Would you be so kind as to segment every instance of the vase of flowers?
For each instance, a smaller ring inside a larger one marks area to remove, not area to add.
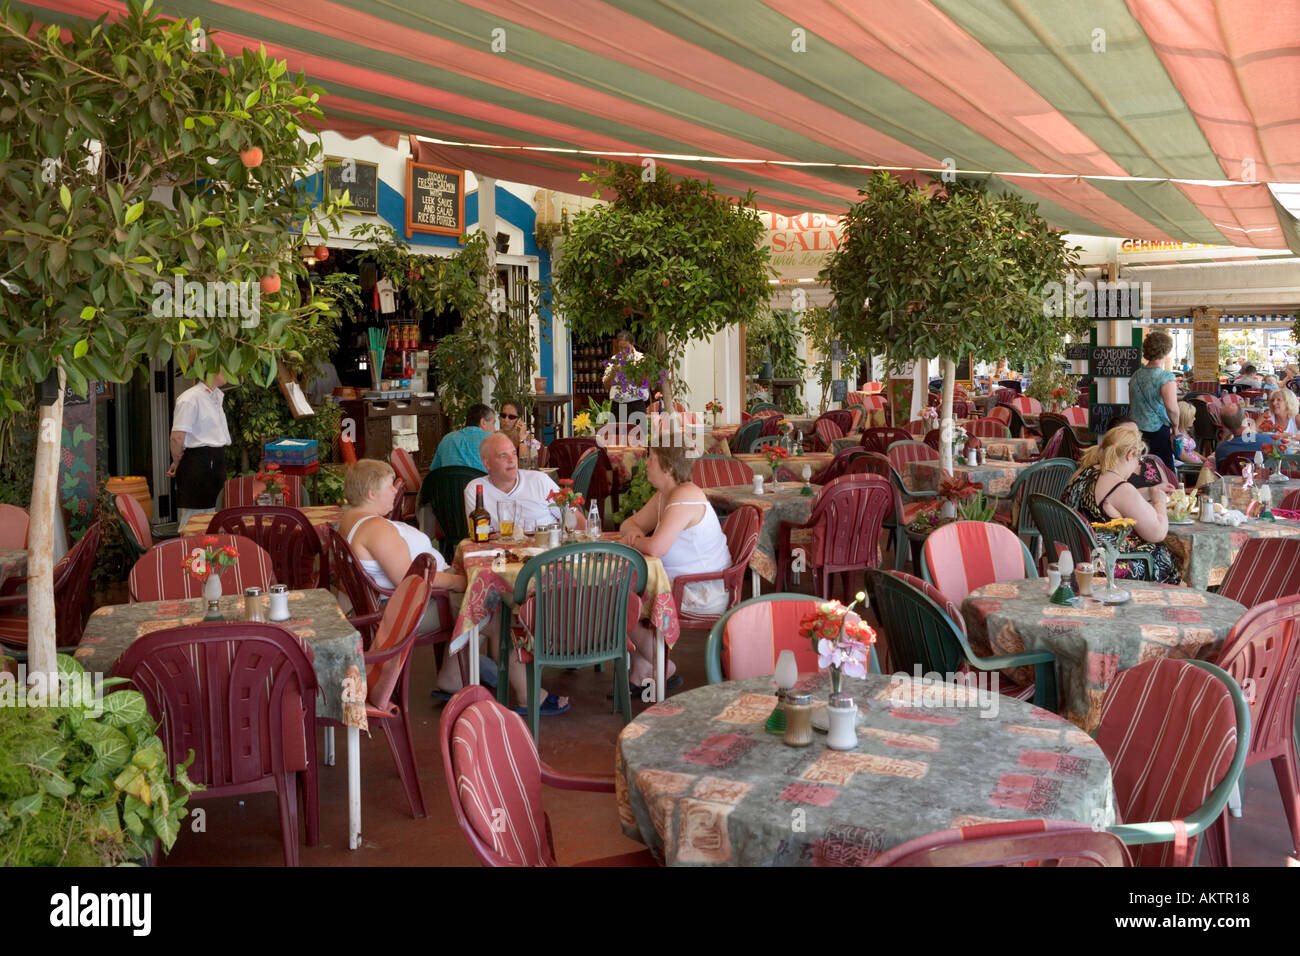
[[[256,473],[255,480],[264,485],[264,493],[268,495],[272,506],[283,506],[285,502],[286,479],[280,470],[280,466],[275,463],[269,463]]]
[[[234,565],[238,559],[238,551],[233,545],[221,545],[218,537],[211,535],[200,538],[200,547],[195,548],[182,561],[183,570],[203,582],[202,595],[206,605],[205,621],[219,621],[223,619],[219,607],[219,601],[222,595],[221,574],[224,569]]]
[[[715,428],[718,423],[718,418],[724,409],[722,404],[716,399],[707,402],[705,408],[706,413],[711,415],[712,424]]]
[[[1070,405],[1071,394],[1069,389],[1064,387],[1058,387],[1051,390],[1050,395],[1049,410],[1054,413],[1059,413]]]
[[[575,490],[572,479],[560,479],[557,490],[550,492],[547,499],[550,504],[560,509],[559,519],[566,533],[571,539],[577,527],[579,510],[585,503],[584,496]]]
[[[870,646],[876,642],[876,633],[852,611],[856,604],[866,598],[864,592],[858,592],[853,603],[846,607],[836,601],[822,602],[802,619],[799,630],[800,636],[811,641],[818,654],[819,669],[830,669],[832,695],[841,693],[842,675],[858,678],[866,678]]]
[[[775,484],[778,470],[785,461],[789,459],[790,453],[786,448],[775,444],[771,444],[764,447],[764,453],[772,472],[772,479]]]
[[[572,425],[573,432],[579,436],[586,436],[594,434],[595,426],[589,413],[584,411],[573,418]]]
[[[955,462],[960,460],[963,456],[963,450],[968,440],[968,434],[964,426],[958,424],[954,424],[952,431],[953,456]]]
[[[1101,547],[1097,556],[1103,565],[1107,582],[1106,591],[1095,593],[1102,600],[1116,600],[1121,592],[1115,586],[1115,576],[1120,570],[1117,565],[1119,553],[1124,550],[1129,533],[1136,523],[1135,519],[1125,518],[1115,518],[1105,522],[1095,522],[1091,524],[1095,538]]]
[[[1274,482],[1287,481],[1286,477],[1282,473],[1282,462],[1284,450],[1280,443],[1262,443],[1261,450],[1264,458],[1271,462],[1272,470],[1269,480]]]

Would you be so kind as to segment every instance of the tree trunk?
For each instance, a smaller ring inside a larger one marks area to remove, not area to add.
[[[943,382],[940,415],[940,460],[942,469],[949,474],[953,474],[952,442],[955,426],[952,416],[952,411],[955,381],[955,363],[947,358],[941,358]]]
[[[29,682],[34,674],[53,675],[56,671],[56,624],[53,585],[55,515],[63,417],[63,400],[66,378],[61,363],[57,370],[58,395],[53,405],[41,405],[39,413],[28,539],[28,652]],[[53,687],[52,678],[46,678],[46,687]]]

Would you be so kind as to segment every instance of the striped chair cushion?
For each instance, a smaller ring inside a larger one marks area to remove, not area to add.
[[[256,506],[257,495],[265,490],[265,485],[250,475],[225,481],[224,489],[224,508]],[[300,477],[293,475],[284,475],[286,505],[290,507],[300,507],[302,499],[302,486]]]
[[[407,491],[417,492],[421,487],[421,481],[419,471],[412,456],[405,448],[395,448],[391,455],[391,464],[397,477],[401,478]],[[416,511],[416,496],[404,494],[403,518],[414,518]]]
[[[1073,425],[1087,426],[1088,422],[1088,409],[1077,406],[1073,406],[1063,410],[1062,416]]]
[[[968,434],[978,437],[999,438],[1011,438],[1009,426],[995,417],[973,420],[967,428]]]
[[[887,455],[893,467],[901,473],[904,463],[916,461],[939,461],[940,457],[936,450],[920,442],[900,442],[890,446]]]
[[[1021,394],[1014,389],[1004,388],[1000,388],[994,391],[994,402],[997,404],[1009,404]]]
[[[722,637],[721,664],[724,677],[729,680],[770,675],[774,673],[778,656],[782,650],[793,650],[799,674],[818,672],[818,656],[809,639],[801,638],[798,632],[803,617],[815,609],[819,601],[812,597],[804,601],[769,601],[757,602],[739,610],[729,618]]]
[[[920,578],[904,572],[895,572],[896,576],[903,580],[924,593],[932,600],[955,622],[964,634],[966,631],[966,626],[958,604],[951,601],[936,587]]]
[[[836,423],[827,419],[819,419],[815,425],[815,431],[817,435],[825,444],[828,449],[833,441],[844,437],[844,432]]]
[[[430,586],[421,577],[409,576],[402,579],[394,593],[387,603],[370,648],[371,653],[382,652],[399,644],[409,636],[419,624],[429,603]],[[391,698],[401,673],[414,645],[410,643],[401,654],[371,665],[366,674],[369,706],[382,714],[388,713],[391,706]]]
[[[751,484],[754,472],[746,463],[733,459],[699,459],[693,464],[691,479],[695,484],[703,488],[725,487]]]
[[[1220,595],[1239,602],[1248,608],[1283,597],[1300,593],[1300,538],[1252,538],[1247,540],[1235,558],[1222,583]]]
[[[1021,395],[1012,400],[1010,404],[1023,414],[1041,414],[1042,409],[1041,404],[1038,400],[1030,397]]]
[[[924,556],[932,581],[941,592],[958,605],[975,589],[989,583],[1026,578],[1023,547],[1017,535],[1002,525],[984,522],[958,521],[937,529],[928,536],[924,548]]]
[[[138,500],[132,496],[119,494],[115,496],[115,505],[124,522],[128,525],[138,544],[146,550],[153,546],[152,533],[146,516]]]
[[[1227,689],[1217,677],[1185,661],[1161,658],[1119,672],[1105,695],[1096,740],[1111,764],[1118,812],[1123,823],[1177,821],[1196,810],[1228,770],[1238,743],[1233,701]],[[1136,866],[1166,866],[1176,864],[1174,842],[1130,847]],[[1186,863],[1194,857],[1195,838],[1188,841]]]
[[[1011,414],[1010,410],[1004,407],[994,406],[988,413],[987,418],[999,421],[1009,426],[1011,421]]]
[[[916,436],[923,436],[929,429],[929,423],[924,419],[915,419],[906,423],[903,427],[910,434]]]
[[[847,409],[852,413],[850,431],[855,431],[862,427],[864,417],[865,417],[863,408],[860,406]]]
[[[521,717],[485,700],[467,706],[456,721],[451,740],[451,758],[456,787],[467,819],[476,834],[509,864],[528,866],[554,865],[543,807],[539,759],[534,742]]]
[[[128,580],[130,601],[137,602],[192,599],[202,596],[203,583],[182,568],[182,560],[200,545],[203,536],[190,536],[160,542],[138,560],[131,570]],[[215,535],[219,545],[234,545],[239,554],[236,564],[223,569],[220,576],[224,594],[242,594],[244,587],[257,586],[266,589],[275,582],[270,555],[252,540],[239,535]]]

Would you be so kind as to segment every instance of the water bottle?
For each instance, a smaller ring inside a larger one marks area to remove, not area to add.
[[[590,503],[587,520],[587,535],[590,540],[598,540],[601,536],[601,520],[597,504],[594,500]]]

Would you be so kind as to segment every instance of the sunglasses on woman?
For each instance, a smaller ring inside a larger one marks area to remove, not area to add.
[[[517,420],[520,416],[516,414],[502,413],[500,416],[502,420]]]

